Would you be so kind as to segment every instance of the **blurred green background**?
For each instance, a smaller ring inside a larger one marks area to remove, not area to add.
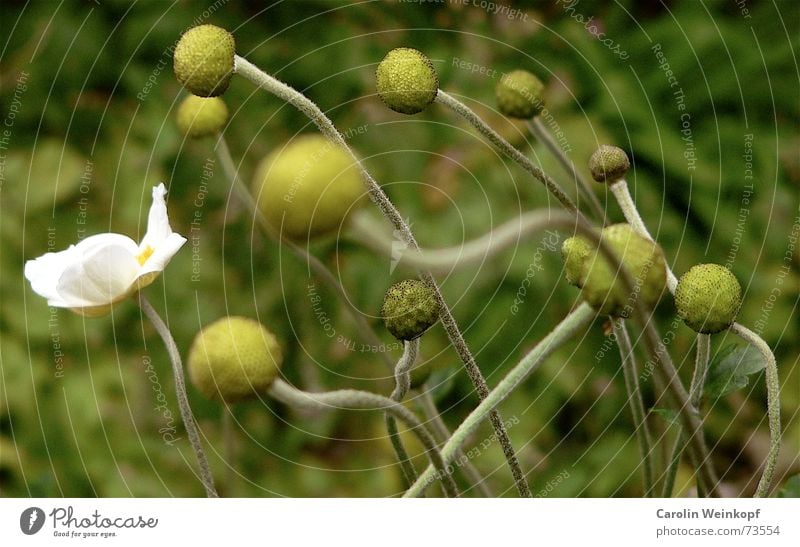
[[[739,321],[759,331],[776,353],[780,370],[785,438],[777,475],[779,483],[800,467],[800,385],[798,328],[800,197],[800,75],[797,62],[800,10],[794,2],[746,2],[746,13],[733,2],[530,2],[494,14],[476,2],[286,2],[261,9],[241,2],[3,2],[0,72],[2,178],[0,240],[0,496],[201,496],[185,432],[173,446],[161,440],[166,421],[156,399],[160,390],[177,416],[171,372],[163,345],[133,302],[123,303],[108,317],[87,320],[66,310],[50,310],[22,276],[24,261],[97,232],[117,232],[142,237],[153,184],[167,183],[172,229],[188,236],[195,213],[201,217],[196,253],[189,242],[146,294],[164,315],[184,356],[198,328],[227,313],[260,318],[284,343],[286,379],[307,389],[365,388],[389,395],[392,385],[377,353],[364,349],[344,306],[296,258],[263,236],[235,198],[214,155],[214,139],[185,141],[173,124],[175,107],[185,93],[172,75],[171,47],[192,22],[211,22],[233,31],[239,54],[304,92],[329,114],[392,197],[424,246],[455,245],[527,210],[556,204],[519,167],[500,157],[464,123],[437,104],[414,118],[392,113],[374,96],[373,69],[390,48],[416,47],[434,59],[443,89],[461,97],[574,193],[574,188],[538,142],[494,111],[493,90],[500,74],[521,66],[546,81],[548,107],[580,169],[599,142],[615,143],[629,151],[635,167],[629,181],[642,214],[678,275],[699,261],[729,264],[747,293]],[[534,492],[554,496],[641,496],[637,451],[616,348],[605,338],[603,320],[597,320],[585,336],[557,352],[500,407],[510,433]],[[223,408],[190,388],[190,396],[222,494],[241,496],[386,496],[401,493],[402,481],[379,412],[342,411],[319,415],[298,414],[268,399],[236,405],[226,443]],[[491,386],[574,305],[578,293],[564,281],[560,258],[545,234],[537,234],[478,268],[441,277],[444,291]],[[728,495],[750,495],[756,486],[768,439],[763,373],[742,389],[703,406],[709,443]],[[224,97],[232,114],[225,136],[246,181],[263,155],[312,126],[295,110],[236,76]],[[338,273],[351,299],[389,345],[392,340],[375,317],[387,285],[410,274],[345,238],[315,242],[310,249]],[[454,429],[478,401],[440,325],[422,339],[422,357],[436,370],[428,384],[448,425]],[[693,332],[677,322],[670,297],[656,310],[662,332],[675,334],[669,348],[686,381],[691,376]],[[498,445],[471,459],[498,495],[516,495]],[[337,336],[326,337],[308,294],[313,282]],[[663,417],[650,416],[661,454],[672,443]],[[677,483],[684,494],[691,488],[691,468],[683,465]],[[615,203],[596,185],[613,221],[623,219]],[[405,435],[419,469],[427,462],[412,437]],[[512,306],[527,275],[532,286],[512,314]],[[486,424],[469,445],[478,447],[492,435]],[[738,340],[718,334],[714,351]],[[678,83],[671,87],[657,47]],[[652,385],[644,382],[646,404],[653,405]],[[682,121],[688,121],[692,140],[682,140]]]

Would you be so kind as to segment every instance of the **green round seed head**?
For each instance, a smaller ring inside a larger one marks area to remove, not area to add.
[[[573,285],[579,287],[583,286],[583,279],[584,261],[591,253],[591,247],[588,241],[582,237],[578,236],[574,236],[567,239],[563,242],[561,250],[562,258],[565,263],[565,275],[568,282]]]
[[[630,162],[626,153],[620,148],[608,145],[601,145],[592,155],[589,161],[589,166],[592,176],[595,181],[603,183],[612,183],[624,177],[630,168]]]
[[[533,118],[541,112],[544,107],[544,100],[543,95],[545,87],[541,80],[533,74],[525,70],[515,70],[509,73],[504,74],[495,89],[496,100],[501,113],[512,118],[527,119]]]
[[[699,333],[712,334],[728,329],[734,322],[742,302],[741,286],[735,276],[725,267],[715,264],[700,264],[693,267],[680,278],[675,293],[675,301],[678,314],[691,329]]]
[[[633,311],[636,297],[649,309],[657,304],[666,285],[666,263],[661,249],[657,244],[635,232],[628,224],[616,224],[604,228],[601,233],[601,239],[631,275],[634,283],[634,294],[627,290],[624,277],[605,257],[598,248],[593,246],[591,253],[584,260],[582,273],[583,277],[582,296],[599,313],[616,317],[626,317]]]
[[[333,233],[340,229],[349,214],[363,202],[364,188],[359,170],[355,161],[341,146],[334,144],[319,134],[309,134],[294,139],[284,147],[277,149],[263,160],[256,169],[253,181],[253,188],[260,209],[270,223],[288,237],[297,240]]]
[[[409,279],[397,283],[391,286],[386,293],[381,310],[381,315],[386,327],[395,338],[406,341],[418,338],[439,319],[440,307],[433,289],[425,282],[415,279]]]
[[[438,76],[430,59],[418,50],[409,48],[397,48],[390,51],[376,68],[376,83],[378,95],[387,106],[397,112],[405,114],[416,114],[426,109],[435,99],[438,92],[439,84]]]
[[[175,74],[179,82],[192,94],[203,97],[219,96],[226,91],[233,73],[234,66],[235,44],[233,36],[226,30],[213,25],[206,24],[191,28],[182,35],[175,48],[173,57]]]
[[[181,132],[191,138],[199,138],[216,135],[222,130],[228,120],[228,109],[223,100],[217,97],[208,98],[189,95],[180,104],[176,113],[176,124]]]
[[[195,387],[207,398],[231,403],[257,397],[269,387],[278,375],[282,360],[282,352],[276,337],[258,322],[249,318],[230,316],[218,320],[207,326],[196,335],[189,352],[187,363],[190,379]]]

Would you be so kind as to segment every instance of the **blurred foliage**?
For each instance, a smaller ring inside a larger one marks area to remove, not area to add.
[[[349,6],[334,2],[289,2],[267,7],[235,2],[4,2],[0,28],[5,39],[0,59],[2,170],[0,238],[0,494],[8,496],[202,496],[188,442],[165,443],[159,430],[168,427],[155,399],[162,390],[177,416],[169,364],[162,344],[133,302],[122,303],[109,318],[89,319],[48,307],[22,277],[24,261],[97,232],[114,231],[142,237],[153,184],[167,182],[173,228],[191,239],[147,295],[164,314],[184,355],[199,327],[227,313],[257,317],[284,341],[287,379],[308,389],[363,388],[389,394],[392,385],[377,353],[363,346],[344,307],[296,258],[261,235],[235,198],[215,158],[213,140],[185,141],[174,126],[174,110],[184,93],[171,74],[171,48],[183,30],[202,19],[232,30],[240,54],[309,95],[331,116],[402,211],[424,246],[455,245],[529,209],[554,205],[538,183],[496,153],[462,122],[437,105],[413,119],[387,111],[373,93],[373,69],[391,47],[414,46],[433,58],[444,89],[460,96],[570,189],[559,167],[520,125],[503,120],[493,109],[493,88],[501,72],[526,67],[548,83],[548,106],[581,170],[598,142],[616,143],[629,151],[635,167],[630,179],[636,202],[678,274],[700,261],[729,262],[746,292],[740,320],[760,332],[776,352],[780,369],[785,440],[778,476],[797,471],[800,442],[798,354],[800,142],[797,57],[800,11],[792,1],[748,2],[747,18],[733,2],[577,2],[516,3],[516,16],[493,15],[469,3],[372,2]],[[519,420],[509,431],[535,493],[557,496],[641,496],[637,451],[616,350],[599,319],[582,339],[558,351],[500,408],[505,417]],[[224,444],[223,407],[189,392],[223,494],[253,496],[386,496],[401,491],[401,478],[379,413],[344,411],[312,416],[295,413],[267,399],[233,407],[233,449]],[[569,310],[578,294],[562,280],[561,260],[541,233],[476,269],[442,277],[443,289],[491,386]],[[752,493],[767,446],[764,374],[755,374],[747,387],[705,404],[709,444],[731,495]],[[225,134],[245,180],[263,155],[312,125],[294,109],[235,77],[225,99],[233,115]],[[353,303],[364,312],[396,357],[399,352],[375,317],[386,286],[411,272],[390,270],[389,263],[346,239],[315,242],[310,249],[339,274]],[[451,429],[476,405],[476,397],[439,325],[423,337],[422,356],[436,369],[428,385]],[[691,375],[693,338],[665,297],[657,318],[686,381]],[[498,494],[514,494],[499,448],[494,444],[472,459]],[[325,336],[307,295],[313,282],[337,335]],[[625,60],[588,32],[576,15],[589,19],[629,56]],[[536,274],[517,314],[510,313],[524,278]],[[672,88],[654,49],[658,43],[678,85]],[[623,219],[614,201],[598,186],[612,220]],[[691,468],[681,467],[677,485],[685,492],[691,484]],[[666,431],[667,419],[651,415],[657,439]],[[426,464],[420,448],[406,435],[418,468]],[[689,114],[691,149],[681,134],[683,113]],[[652,384],[643,382],[647,406],[657,406]],[[492,434],[486,425],[470,445],[478,446]],[[735,340],[721,334],[714,339],[714,351]],[[679,111],[676,89],[680,88],[686,109]],[[462,61],[487,70],[463,69]]]

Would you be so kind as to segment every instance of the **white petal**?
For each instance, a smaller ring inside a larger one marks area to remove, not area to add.
[[[100,306],[112,303],[126,296],[138,274],[139,266],[135,254],[137,248],[134,242],[125,236],[114,234],[100,234],[81,242],[76,248],[81,250],[81,256],[65,268],[59,279],[57,286],[57,295],[71,307],[81,307]]]
[[[166,189],[163,183],[153,188],[152,197],[152,204],[149,211],[147,231],[139,247],[141,252],[149,247],[155,250],[172,232],[167,215],[167,211],[164,197],[166,193]]]
[[[154,272],[162,272],[166,266],[174,255],[179,251],[182,246],[186,243],[187,239],[176,233],[172,233],[154,249],[153,254],[148,258],[142,266],[139,272],[139,276]]]
[[[58,295],[57,290],[58,281],[66,267],[81,255],[74,245],[65,250],[58,252],[49,252],[35,259],[26,261],[23,273],[30,283],[34,292],[47,299],[50,305],[59,306],[61,299]]]

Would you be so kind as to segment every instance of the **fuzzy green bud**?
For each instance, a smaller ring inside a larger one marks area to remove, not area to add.
[[[418,50],[410,48],[397,48],[390,51],[376,68],[376,84],[378,94],[383,102],[394,111],[405,114],[416,114],[426,109],[436,98],[439,86],[438,76],[430,59]]]
[[[208,98],[189,95],[180,104],[176,113],[176,124],[181,132],[191,138],[199,138],[216,135],[222,130],[228,120],[228,109],[223,100],[217,97]]]
[[[196,335],[189,352],[187,363],[190,378],[194,386],[207,398],[231,403],[251,398],[255,398],[269,387],[278,375],[282,360],[282,352],[276,337],[258,322],[249,318],[230,316],[218,320],[207,326]]]
[[[711,334],[723,331],[730,327],[736,319],[742,300],[741,286],[735,276],[725,267],[715,264],[701,264],[694,266],[680,278],[674,294],[678,314],[691,329],[699,333]]]
[[[227,90],[234,68],[235,42],[233,37],[227,30],[209,24],[192,27],[182,35],[175,48],[173,57],[175,74],[179,82],[192,94],[203,97],[219,96]]]
[[[628,224],[616,224],[604,228],[601,233],[601,239],[632,277],[634,284],[634,293],[629,292],[624,278],[596,246],[591,245],[589,254],[583,259],[577,283],[585,300],[600,313],[617,317],[626,317],[632,312],[636,297],[648,308],[655,307],[666,285],[666,263],[661,249],[657,244],[635,232]]]
[[[591,252],[591,246],[587,240],[579,236],[575,236],[567,239],[563,242],[561,250],[562,258],[565,263],[565,273],[568,283],[580,287],[582,284],[584,262]]]
[[[512,118],[527,119],[533,118],[541,112],[544,107],[544,100],[543,95],[545,87],[541,80],[533,74],[525,70],[515,70],[504,75],[494,89],[498,107],[501,113]]]
[[[419,337],[439,319],[440,311],[439,303],[433,290],[430,286],[421,280],[409,279],[397,283],[391,286],[386,293],[381,310],[381,314],[386,327],[395,338],[406,341],[413,340]]]
[[[349,213],[361,204],[364,189],[359,170],[352,156],[340,146],[317,134],[310,134],[294,139],[284,147],[279,148],[262,160],[255,172],[253,187],[260,209],[271,224],[289,238],[297,240],[332,233],[339,229],[345,221]]]
[[[589,162],[589,168],[595,181],[602,183],[612,183],[624,177],[630,168],[630,162],[626,153],[620,148],[608,145],[601,145],[591,156]]]

